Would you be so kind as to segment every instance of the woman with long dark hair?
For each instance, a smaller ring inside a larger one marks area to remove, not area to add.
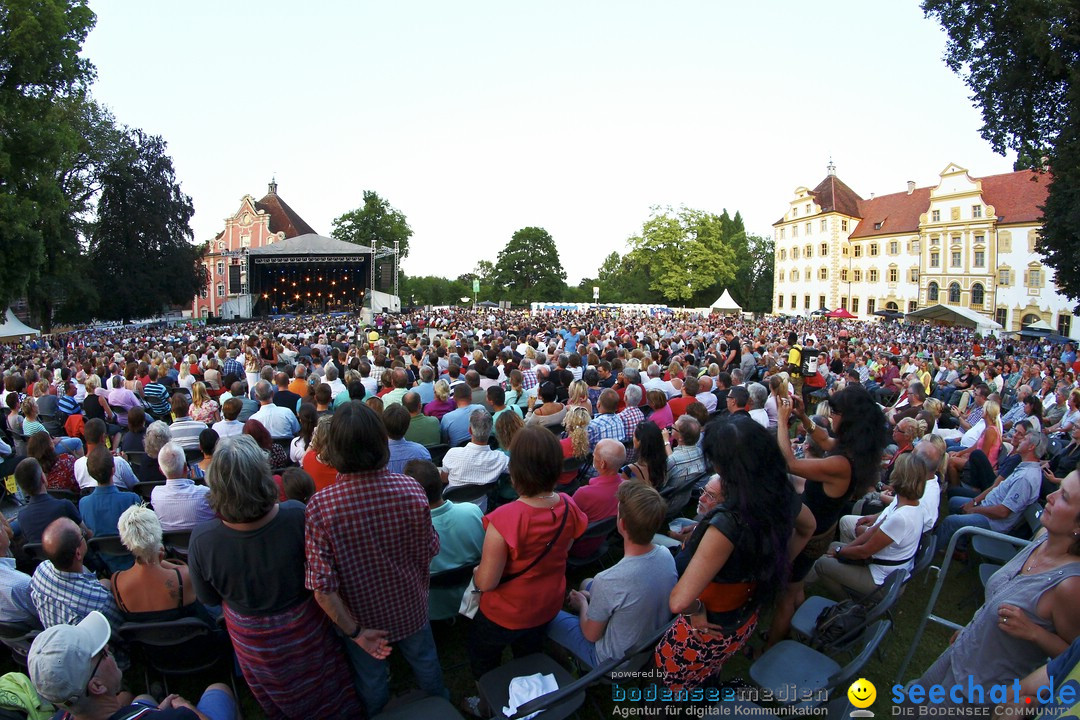
[[[783,588],[789,565],[787,549],[799,507],[798,498],[788,478],[786,464],[771,433],[749,418],[735,418],[711,428],[705,439],[705,454],[720,478],[722,501],[706,514],[675,559],[681,577],[670,595],[670,610],[681,615],[657,647],[655,661],[664,674],[664,684],[675,690],[700,686],[709,678],[718,673],[727,660],[747,642],[757,625],[760,612],[771,605]]]
[[[804,580],[818,558],[824,555],[835,535],[838,521],[853,498],[862,496],[874,487],[879,477],[882,454],[888,440],[884,413],[862,385],[851,385],[829,397],[828,401],[831,412],[831,437],[828,430],[812,422],[802,407],[790,398],[782,399],[777,409],[777,440],[789,472],[806,480],[802,498],[816,520],[814,534],[799,555],[794,559],[790,582],[774,615],[768,642],[773,645],[787,636],[794,612],[805,599]],[[796,458],[790,442],[789,419],[793,413],[803,425],[809,438],[826,452],[823,458]]]
[[[627,480],[638,480],[652,486],[660,491],[666,483],[667,457],[664,438],[659,427],[648,419],[639,423],[634,433],[633,442],[635,453],[637,460],[632,464],[624,466],[622,473]]]

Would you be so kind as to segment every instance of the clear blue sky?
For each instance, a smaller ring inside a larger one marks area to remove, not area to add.
[[[907,179],[930,185],[950,161],[978,176],[1010,171],[1012,158],[997,157],[977,134],[981,123],[962,83],[941,61],[946,37],[935,23],[923,18],[917,2],[570,2],[265,2],[91,0],[98,19],[83,51],[99,70],[94,93],[123,122],[165,137],[184,191],[193,198],[195,239],[210,239],[247,192],[260,198],[275,173],[281,196],[321,234],[329,235],[333,218],[360,204],[362,190],[373,189],[405,213],[415,233],[405,273],[455,276],[496,255],[517,228],[538,224],[553,234],[571,283],[592,275],[611,250],[623,251],[654,205],[684,205],[710,211],[741,210],[750,231],[768,235],[796,186],[817,184],[831,155],[843,180],[864,196],[904,190]]]

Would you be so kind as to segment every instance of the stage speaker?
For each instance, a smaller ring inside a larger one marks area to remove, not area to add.
[[[382,313],[385,314],[389,314],[390,311],[388,307],[387,306],[383,306],[382,309]]]
[[[240,318],[240,314],[237,313],[233,315],[234,320],[239,320]]]
[[[228,266],[229,276],[228,280],[229,284],[229,294],[240,294],[242,290],[241,283],[241,267],[238,263]]]

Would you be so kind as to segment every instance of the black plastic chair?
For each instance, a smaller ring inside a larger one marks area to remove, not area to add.
[[[446,487],[443,491],[443,499],[458,503],[473,502],[485,497],[497,488],[498,482],[497,480],[493,482],[482,484],[477,484],[461,485],[453,487]]]
[[[431,456],[431,461],[437,466],[441,466],[442,461],[450,447],[448,444],[438,444],[427,447],[428,450]]]
[[[686,479],[683,483],[676,485],[668,485],[660,491],[661,496],[667,501],[668,507],[665,519],[666,523],[682,515],[682,511],[689,502],[698,483],[703,483],[711,475],[711,471],[707,470]]]
[[[146,503],[150,503],[151,501],[152,490],[157,487],[166,485],[164,481],[151,481],[147,482],[138,482],[132,487],[132,491],[139,495]]]
[[[47,493],[52,497],[57,499],[70,500],[77,508],[81,495],[72,491],[60,489],[48,489]]]
[[[41,626],[36,627],[28,624],[0,622],[0,642],[11,650],[13,661],[24,667],[27,665],[27,656],[33,640],[42,630]]]
[[[167,554],[186,560],[188,554],[188,550],[192,530],[178,530],[174,531],[163,532],[162,543],[165,547]]]
[[[600,561],[606,556],[609,550],[609,538],[616,529],[617,517],[613,516],[589,524],[582,536],[575,540],[574,545],[586,540],[592,540],[601,539],[598,545],[589,555],[582,557],[574,557],[572,544],[567,560],[567,568],[581,568]]]
[[[478,680],[477,685],[481,697],[493,713],[492,717],[504,720],[517,720],[543,710],[538,717],[544,720],[562,720],[574,714],[584,703],[586,689],[614,670],[618,665],[621,659],[614,659],[600,665],[576,681],[570,673],[553,659],[543,654],[533,654],[522,658],[517,658],[485,674]],[[510,681],[515,677],[531,675],[537,673],[554,675],[558,689],[534,699],[517,708],[517,712],[509,717],[501,711],[508,704]]]
[[[168,695],[168,674],[187,675],[203,672],[215,666],[224,658],[229,658],[231,667],[232,648],[227,635],[198,618],[190,617],[167,622],[147,623],[125,623],[114,631],[142,661],[147,691],[150,686],[148,668],[152,668],[162,675],[165,691]]]

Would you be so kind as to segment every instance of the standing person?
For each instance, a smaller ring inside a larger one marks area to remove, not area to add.
[[[386,661],[393,645],[399,648],[416,675],[420,686],[427,694],[448,697],[428,617],[429,565],[440,549],[439,537],[432,524],[427,497],[417,482],[408,476],[386,472],[389,457],[388,436],[379,415],[361,403],[348,403],[336,412],[331,423],[324,454],[339,473],[336,483],[314,495],[306,508],[306,586],[314,592],[318,603],[349,641],[347,646],[360,695],[370,717],[379,713],[389,699],[389,668]]]
[[[219,517],[193,530],[189,545],[190,574],[197,596],[204,605],[223,605],[226,626],[235,648],[238,663],[253,694],[269,718],[354,718],[361,712],[340,643],[326,617],[304,586],[304,506],[296,501],[278,502],[278,490],[262,450],[248,436],[235,436],[220,440],[207,479],[211,488],[210,505]]]

